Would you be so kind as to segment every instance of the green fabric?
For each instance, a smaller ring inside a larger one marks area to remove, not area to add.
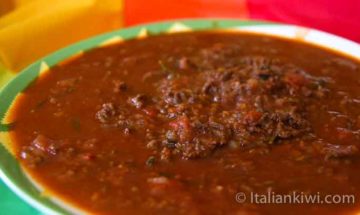
[[[30,215],[39,215],[40,213],[27,204],[13,193],[12,191],[8,189],[6,185],[0,180],[0,214],[5,215],[23,214]]]
[[[23,214],[30,215],[36,215],[40,214],[39,212],[27,204],[17,196],[0,180],[0,214],[5,215]],[[0,66],[0,90],[13,76],[14,78],[14,74],[9,71],[7,71],[1,64]]]

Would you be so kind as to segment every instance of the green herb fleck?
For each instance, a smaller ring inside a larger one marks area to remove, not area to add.
[[[75,118],[71,119],[70,123],[72,128],[76,131],[80,131],[81,129],[81,124],[79,119],[78,118]]]
[[[162,60],[159,60],[158,62],[163,72],[169,72],[170,70],[169,69]]]
[[[17,122],[11,122],[13,123],[4,124],[0,124],[0,132],[6,132],[11,131],[14,127],[16,123]]]
[[[269,138],[269,142],[268,142],[270,145],[274,143],[276,140],[277,136],[275,135]]]
[[[159,174],[158,172],[159,176],[164,176],[162,177],[171,178],[169,179],[174,178],[174,174],[169,172],[159,172]]]
[[[163,73],[171,75],[176,74],[175,71],[174,71],[171,69],[166,65],[165,64],[162,60],[159,60],[158,62],[161,68],[162,72],[165,72]]]
[[[32,109],[31,108],[31,112],[33,112],[41,108],[47,103],[48,99],[46,99],[48,98],[44,99],[36,103],[35,107]]]
[[[154,156],[150,156],[146,161],[146,165],[150,167],[153,167],[155,163],[156,160]]]

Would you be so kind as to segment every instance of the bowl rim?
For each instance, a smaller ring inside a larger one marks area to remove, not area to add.
[[[0,107],[0,134],[4,134],[9,133],[10,124],[6,124],[6,115],[16,97],[33,81],[44,72],[48,71],[52,67],[64,61],[80,54],[86,51],[110,44],[148,35],[152,35],[163,34],[173,32],[208,30],[218,30],[216,29],[258,33],[287,38],[293,40],[299,39],[307,43],[325,48],[334,50],[357,60],[360,60],[360,45],[347,39],[314,29],[296,25],[292,25],[272,22],[249,20],[208,18],[210,19],[180,19],[161,22],[148,23],[128,28],[120,29],[91,37],[80,41],[54,52],[38,60],[23,70],[2,88],[0,92],[0,97],[3,103]],[[5,137],[0,135],[0,140],[3,144],[0,143],[0,177],[7,186],[23,200],[41,212],[48,214],[56,214],[81,213],[86,211],[61,198],[61,203],[52,197],[44,197],[38,189],[29,178],[18,162],[4,146]]]

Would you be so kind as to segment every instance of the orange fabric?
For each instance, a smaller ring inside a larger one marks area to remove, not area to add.
[[[233,0],[229,1],[223,0],[183,0],[179,1],[159,0],[144,1],[140,0],[127,0],[125,3],[125,8],[124,21],[126,25],[132,25],[147,22],[152,22],[162,20],[181,18],[208,17],[229,17],[246,18],[248,17],[247,2],[246,0]]]
[[[13,10],[15,6],[15,2],[12,1],[14,0],[1,0],[0,9],[0,16],[7,13],[12,10]]]

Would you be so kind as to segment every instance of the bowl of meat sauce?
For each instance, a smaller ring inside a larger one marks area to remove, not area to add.
[[[0,161],[1,177],[8,186],[22,198],[45,214],[352,214],[360,212],[359,196],[360,192],[360,78],[360,48],[358,44],[320,31],[290,25],[234,20],[180,20],[134,27],[101,35],[78,43],[39,60],[23,71],[3,89],[0,95],[1,136]]]

